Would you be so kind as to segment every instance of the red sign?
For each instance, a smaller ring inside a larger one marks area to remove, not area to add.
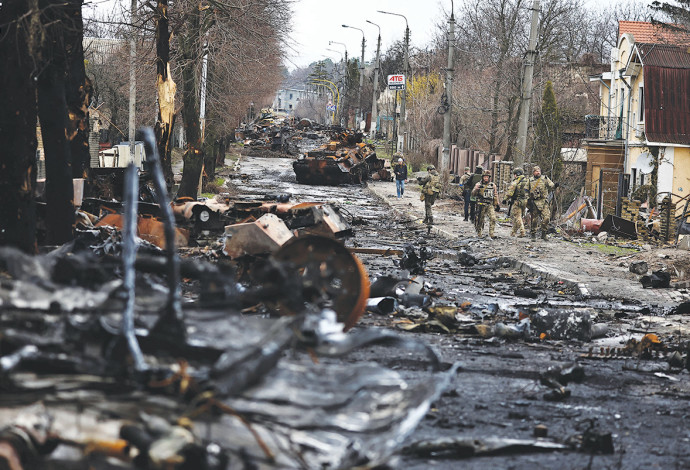
[[[388,75],[387,80],[388,84],[388,88],[392,90],[405,90],[405,78],[404,74],[394,74],[392,75]]]

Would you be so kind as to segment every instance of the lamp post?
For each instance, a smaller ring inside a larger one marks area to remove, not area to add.
[[[452,98],[453,76],[453,63],[455,32],[455,26],[453,2],[451,1],[452,6],[449,20],[448,39],[448,61],[446,71],[445,93],[446,97],[446,102],[442,104],[442,108],[445,108],[443,134],[443,149],[440,167],[440,171],[444,171],[449,168],[451,143],[450,132],[452,113]]]
[[[406,82],[409,80],[409,42],[410,32],[407,18],[402,14],[378,10],[379,14],[380,13],[403,17],[405,19],[406,27],[404,41],[404,73]],[[403,130],[404,134],[407,132],[406,119],[406,98],[407,82],[403,93],[401,107],[401,119],[400,126]],[[403,143],[403,151],[405,148],[405,140]]]
[[[361,49],[360,72],[359,82],[358,97],[358,111],[356,117],[356,126],[358,130],[360,127],[360,123],[364,113],[363,112],[361,102],[361,97],[363,85],[364,67],[365,41],[365,35],[363,30],[359,28],[350,26],[343,24],[342,26],[343,28],[356,29],[362,33],[362,44]]]
[[[326,48],[327,51],[334,52],[340,54],[341,59],[340,63],[342,63],[344,59],[343,58],[343,53],[337,50],[329,48]],[[339,66],[338,68],[337,64],[335,67],[336,80],[337,82],[340,78]]]
[[[374,139],[376,135],[377,125],[377,104],[379,79],[380,61],[381,32],[379,25],[368,20],[366,22],[375,26],[378,28],[378,34],[374,73],[373,94],[372,100],[371,123],[372,127],[371,134]]]
[[[342,89],[343,87],[343,101],[342,106],[338,107],[339,116],[338,117],[338,125],[342,125],[342,110],[347,109],[345,105],[346,103],[346,88],[347,78],[349,74],[347,45],[343,43],[335,41],[329,41],[329,45],[337,44],[343,46],[345,52],[344,56],[345,64],[343,84]]]

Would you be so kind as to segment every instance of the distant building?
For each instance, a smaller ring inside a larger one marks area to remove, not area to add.
[[[296,88],[286,88],[278,91],[272,106],[275,111],[284,112],[292,116],[294,112],[301,100],[311,99],[315,99],[318,97],[318,93],[312,90]]]

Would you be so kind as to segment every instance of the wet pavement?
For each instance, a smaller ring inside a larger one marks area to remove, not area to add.
[[[535,242],[508,238],[509,227],[498,226],[499,240],[476,239],[473,228],[458,215],[458,204],[444,199],[435,207],[437,224],[430,233],[420,222],[424,208],[411,184],[403,199],[394,198],[394,182],[371,182],[366,186],[310,186],[296,184],[290,159],[242,158],[240,175],[229,183],[241,194],[260,199],[287,192],[294,201],[324,201],[334,203],[353,223],[356,235],[346,243],[353,247],[402,249],[407,244],[430,249],[436,255],[426,266],[422,281],[436,304],[460,308],[451,325],[429,319],[428,314],[412,307],[393,314],[366,313],[356,329],[379,327],[399,330],[428,342],[438,351],[448,367],[458,361],[462,366],[449,390],[433,406],[409,441],[461,438],[482,440],[500,438],[532,440],[537,429],[559,443],[573,443],[584,435],[586,443],[613,440],[613,455],[578,451],[534,453],[535,447],[525,446],[500,456],[459,459],[440,447],[424,457],[418,451],[400,456],[391,468],[608,468],[689,468],[690,461],[684,449],[690,448],[690,432],[685,425],[690,388],[689,371],[668,365],[671,352],[687,348],[688,321],[684,315],[671,315],[668,310],[688,295],[682,290],[642,289],[636,279],[609,257],[577,244],[556,239]],[[477,334],[477,324],[495,329],[497,322],[510,327],[518,324],[522,316],[542,310],[586,313],[593,323],[606,324],[606,335],[593,340],[558,339]],[[425,364],[413,355],[372,346],[350,355],[348,361],[377,361],[411,379],[424,378]],[[576,362],[585,370],[582,382],[566,385],[570,395],[552,402],[553,389],[541,380],[548,367]],[[410,275],[399,267],[400,256],[359,255],[372,278]],[[663,346],[642,355],[630,343],[648,333],[658,334]],[[470,267],[459,262],[462,252],[480,260]]]

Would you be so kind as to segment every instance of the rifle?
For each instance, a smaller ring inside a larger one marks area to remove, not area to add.
[[[486,207],[486,204],[479,202],[477,202],[478,209],[475,215],[474,225],[476,230],[479,230],[479,225]]]

